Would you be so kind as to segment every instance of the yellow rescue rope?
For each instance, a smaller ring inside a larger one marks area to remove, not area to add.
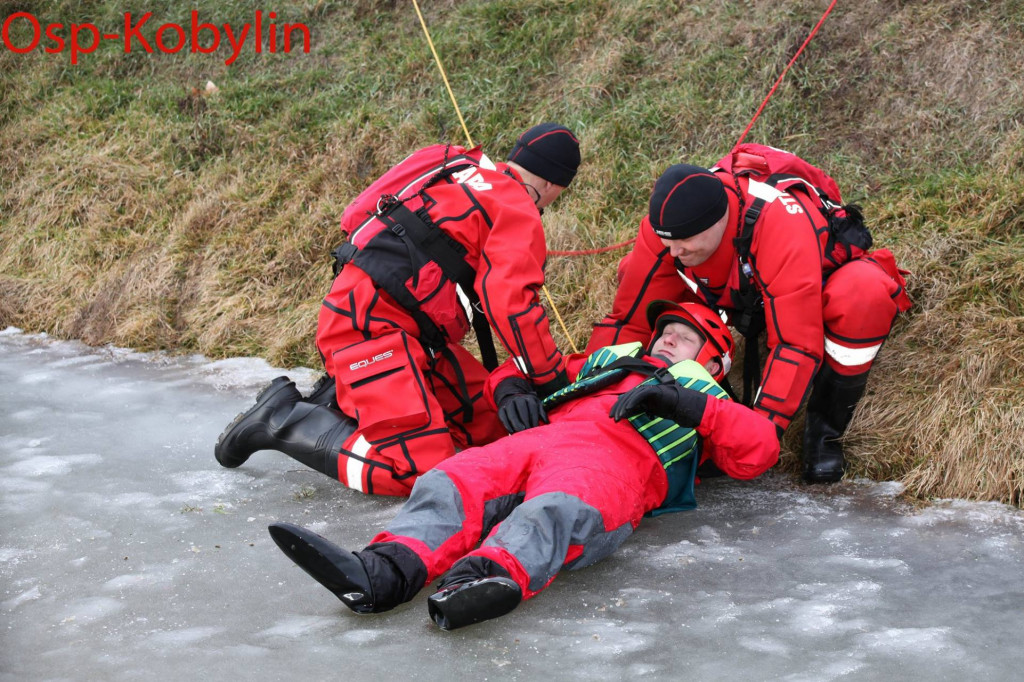
[[[475,146],[469,132],[439,56],[437,52],[419,6],[417,0],[412,0],[414,6],[429,46],[466,137],[470,147]],[[546,286],[542,284],[542,289],[548,301],[550,307],[570,344],[574,352],[578,353],[579,351],[572,336],[569,332]]]

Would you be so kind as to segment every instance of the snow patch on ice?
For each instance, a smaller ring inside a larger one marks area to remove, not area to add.
[[[120,611],[125,607],[119,600],[107,597],[90,597],[69,604],[67,609],[64,613],[64,622],[79,621],[95,621]]]
[[[853,556],[834,556],[825,558],[821,561],[826,564],[843,566],[851,568],[867,570],[891,570],[903,574],[908,572],[909,568],[904,561],[896,559],[876,559]]]
[[[850,530],[843,528],[833,528],[823,532],[820,537],[831,547],[836,550],[842,550],[857,545],[853,540],[853,535]]]
[[[575,624],[568,630],[564,622],[556,623],[556,627],[565,634],[558,638],[563,643],[559,648],[563,650],[573,650],[573,656],[580,656],[579,648],[583,650],[583,656],[595,663],[604,663],[607,659],[625,654],[642,651],[650,647],[650,639],[645,632],[635,632],[634,621],[621,622],[607,619],[597,619]]]
[[[779,655],[786,656],[791,651],[791,647],[785,643],[775,638],[766,636],[762,636],[758,638],[748,637],[739,637],[736,642],[742,647],[748,650],[760,653]]]
[[[348,631],[340,638],[348,643],[356,645],[367,644],[378,639],[386,634],[382,629],[360,629]]]
[[[172,648],[194,644],[215,636],[224,631],[223,627],[205,626],[207,627],[196,627],[157,632],[148,638],[148,643],[159,648]]]
[[[789,615],[789,621],[793,630],[816,636],[830,636],[835,634],[833,627],[836,623],[835,616],[839,608],[833,604],[816,602],[798,602]]]
[[[204,363],[198,367],[200,378],[206,383],[221,390],[244,388],[251,389],[263,386],[278,376],[286,375],[295,382],[300,390],[308,390],[323,371],[306,368],[293,368],[286,370],[272,366],[263,359],[247,357],[248,358],[232,358]]]
[[[0,477],[0,491],[13,494],[18,493],[33,494],[33,495],[46,492],[53,488],[53,485],[47,481],[34,479],[13,477],[9,478]],[[5,496],[5,501],[8,501]]]
[[[103,591],[122,591],[135,588],[146,588],[156,586],[164,586],[174,581],[175,571],[172,567],[166,566],[140,573],[131,573],[115,577],[102,584]]]
[[[141,509],[155,509],[160,507],[166,499],[166,497],[147,492],[125,492],[109,498],[98,496],[94,499],[98,506],[108,503],[111,507]]]
[[[310,634],[322,631],[329,628],[337,627],[339,622],[336,617],[316,616],[307,616],[303,617],[295,617],[286,619],[262,631],[262,635],[270,637],[285,637],[293,639],[298,639]]]
[[[897,497],[905,491],[906,487],[903,483],[896,481],[891,481],[877,482],[867,478],[860,477],[852,480],[844,480],[844,483],[863,487],[867,494],[874,497]]]
[[[1019,530],[1024,530],[1024,511],[1011,506],[996,502],[973,502],[962,500],[938,500],[931,506],[908,518],[907,522],[913,525],[922,526],[934,525],[954,520],[968,521],[976,525],[988,528],[996,523],[1009,525]]]
[[[243,472],[212,470],[195,470],[172,475],[171,480],[182,489],[187,491],[195,498],[200,498],[224,496],[236,490],[240,485],[251,482],[252,477]]]
[[[103,459],[100,455],[91,453],[89,454],[58,456],[48,455],[38,455],[14,463],[3,469],[6,473],[16,476],[27,476],[34,477],[66,474],[76,467],[85,466],[90,466],[102,463]]]
[[[47,366],[51,368],[63,368],[86,364],[100,360],[102,359],[95,355],[80,355],[56,360],[52,360],[47,363]]]
[[[875,649],[882,649],[901,654],[915,654],[919,655],[934,654],[959,648],[958,644],[952,639],[952,629],[948,627],[933,627],[931,628],[888,628],[857,636],[859,645]]]
[[[12,611],[23,603],[39,599],[42,595],[38,585],[33,587],[10,599],[3,602],[0,606],[6,611]]]
[[[13,420],[26,421],[38,420],[49,411],[45,408],[41,407],[34,408],[19,410],[9,413],[8,417]]]
[[[816,667],[813,672],[802,672],[789,675],[782,678],[785,682],[827,682],[846,677],[863,668],[865,664],[857,660],[838,660],[826,664],[820,667]]]

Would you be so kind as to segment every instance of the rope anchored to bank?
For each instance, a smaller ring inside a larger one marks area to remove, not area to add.
[[[467,127],[439,56],[437,52],[419,6],[417,0],[412,0],[419,20],[436,63],[470,147],[475,146]],[[546,286],[542,284],[542,289],[551,309],[570,345],[574,353],[578,354],[579,350]]]

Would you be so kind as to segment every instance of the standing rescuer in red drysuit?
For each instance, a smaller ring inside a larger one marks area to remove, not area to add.
[[[575,382],[542,400],[527,389],[523,376],[507,364],[492,375],[493,397],[517,432],[484,447],[464,450],[421,477],[395,519],[363,550],[350,554],[307,529],[287,523],[270,525],[270,533],[283,552],[356,613],[380,613],[412,599],[419,590],[447,571],[436,593],[428,598],[428,614],[446,631],[503,615],[546,588],[561,570],[583,568],[611,554],[632,532],[644,515],[692,509],[696,505],[693,490],[698,459],[711,458],[727,475],[749,480],[776,463],[780,447],[771,422],[731,399],[715,382],[729,369],[733,339],[719,316],[702,304],[658,301],[649,310],[655,333],[647,353],[640,342],[604,348],[588,356],[570,356],[569,371]]]
[[[564,359],[553,340],[538,294],[543,284],[546,249],[541,213],[571,182],[581,161],[578,140],[566,127],[548,122],[529,129],[519,137],[506,163],[495,164],[479,150],[441,144],[419,150],[377,180],[346,208],[341,225],[349,240],[334,252],[341,269],[321,308],[316,341],[328,375],[305,400],[286,376],[277,379],[259,395],[255,406],[238,417],[221,436],[215,450],[217,460],[226,467],[240,466],[257,449],[276,449],[360,492],[407,496],[417,477],[455,453],[456,448],[484,444],[506,434],[493,407],[483,396],[488,370],[497,367],[491,330],[530,384],[544,396],[566,384]],[[486,368],[459,344],[471,326],[476,333]]]
[[[650,331],[641,312],[651,299],[701,300],[728,313],[729,321],[748,338],[747,348],[756,348],[757,334],[766,327],[769,354],[751,407],[774,422],[780,436],[809,392],[804,436],[803,475],[808,482],[834,482],[843,476],[845,464],[840,440],[864,391],[870,366],[888,335],[897,314],[910,308],[902,277],[889,250],[866,251],[872,243],[855,206],[843,207],[832,225],[820,209],[821,198],[800,181],[772,175],[766,179],[767,159],[790,154],[764,146],[747,144],[721,161],[714,170],[682,164],[672,166],[656,181],[634,248],[619,266],[619,284],[611,314],[595,326],[587,349],[643,338]],[[831,183],[834,201],[840,198],[831,178],[808,166]],[[746,353],[756,364],[744,374],[757,375],[756,353]]]

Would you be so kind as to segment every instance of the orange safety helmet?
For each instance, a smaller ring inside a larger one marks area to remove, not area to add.
[[[692,328],[706,340],[694,360],[702,366],[712,360],[717,360],[721,369],[712,376],[717,381],[721,381],[731,369],[734,346],[732,336],[721,317],[710,308],[702,304],[694,302],[677,303],[666,300],[655,300],[648,305],[646,313],[649,325],[654,330],[648,346],[649,351],[668,323],[679,322]]]

